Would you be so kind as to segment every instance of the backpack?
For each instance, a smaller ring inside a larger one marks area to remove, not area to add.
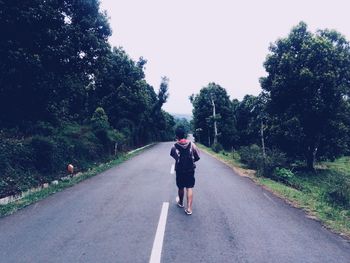
[[[177,144],[175,144],[175,148],[179,151],[179,158],[176,166],[176,170],[179,171],[193,171],[195,167],[193,157],[192,147],[190,142],[187,148],[185,149],[180,146]]]

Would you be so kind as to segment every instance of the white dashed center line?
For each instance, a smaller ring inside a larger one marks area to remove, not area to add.
[[[160,263],[164,236],[167,217],[168,212],[169,204],[168,202],[164,202],[162,208],[158,225],[155,238],[154,241],[151,255],[149,263]]]

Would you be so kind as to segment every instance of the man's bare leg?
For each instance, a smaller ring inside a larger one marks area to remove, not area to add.
[[[192,208],[193,196],[193,192],[192,188],[187,188],[186,191],[187,189],[186,193],[187,191],[187,211],[192,212]]]
[[[183,204],[184,192],[184,188],[179,188],[178,190],[179,202],[182,206]]]

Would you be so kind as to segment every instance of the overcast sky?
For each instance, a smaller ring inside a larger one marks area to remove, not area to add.
[[[350,40],[350,0],[240,0],[172,0],[101,0],[101,8],[107,11],[113,32],[110,42],[114,46],[122,46],[131,57],[136,60],[142,56],[148,60],[145,71],[147,82],[158,91],[161,77],[166,76],[170,78],[169,88],[170,97],[164,108],[167,112],[191,114],[192,108],[188,98],[193,93],[198,93],[201,88],[212,82],[219,84],[226,89],[231,99],[236,98],[240,100],[247,94],[257,95],[260,91],[259,78],[266,74],[263,65],[270,43],[275,42],[278,38],[287,36],[291,28],[301,21],[306,22],[311,30],[328,28],[337,30]]]

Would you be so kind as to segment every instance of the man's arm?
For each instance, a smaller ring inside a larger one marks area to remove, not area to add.
[[[192,147],[194,159],[194,162],[198,162],[196,161],[200,160],[200,154],[199,150],[195,144],[193,143],[192,142]]]
[[[171,156],[177,161],[179,157],[176,151],[176,149],[174,145],[171,149],[170,156]]]

